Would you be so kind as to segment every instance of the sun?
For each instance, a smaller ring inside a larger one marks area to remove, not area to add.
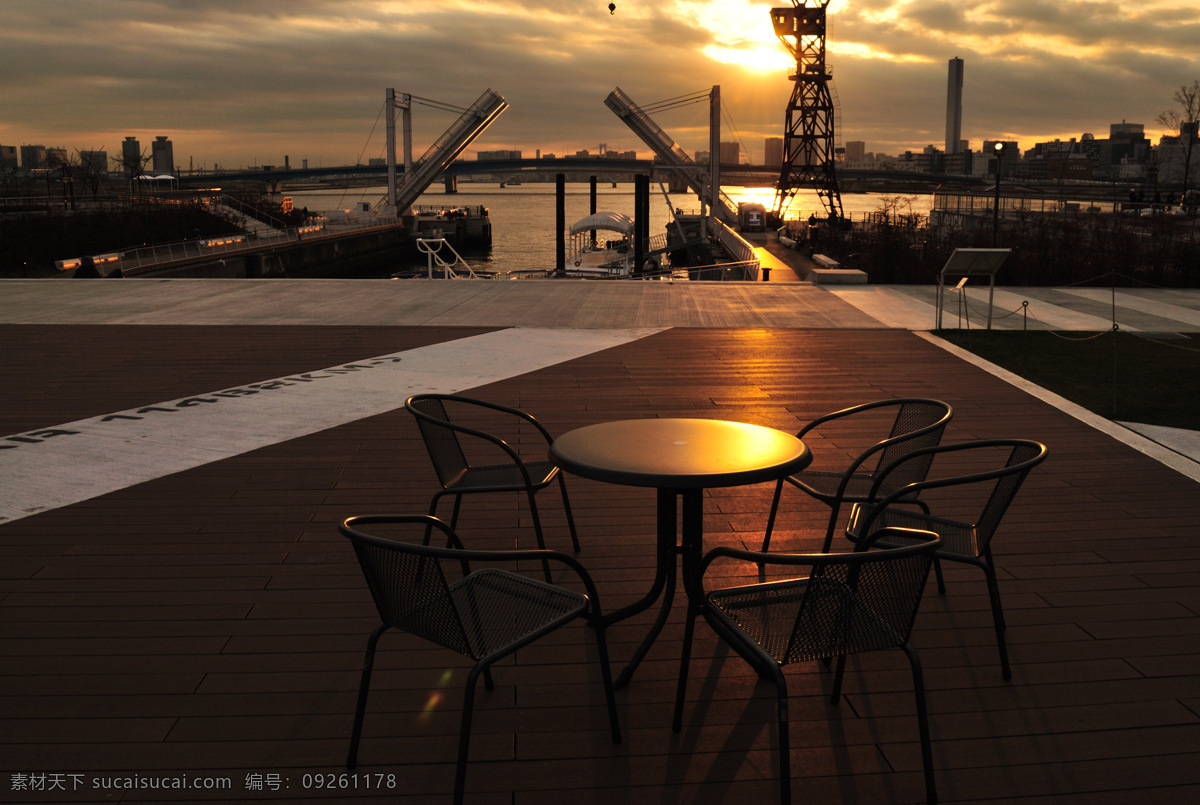
[[[794,60],[775,36],[770,16],[771,3],[746,0],[676,0],[674,11],[678,18],[707,31],[713,41],[702,49],[704,55],[721,64],[734,65],[755,73],[778,72],[794,65]]]
[[[781,44],[776,41],[773,45],[760,45],[733,47],[714,45],[707,46],[703,51],[707,57],[722,64],[739,66],[748,71],[758,73],[770,73],[786,71],[795,64],[794,60]]]

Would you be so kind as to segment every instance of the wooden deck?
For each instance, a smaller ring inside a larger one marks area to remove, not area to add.
[[[334,524],[353,513],[424,511],[435,485],[414,423],[400,409],[0,526],[0,801],[158,801],[237,802],[382,799],[413,804],[449,801],[465,660],[402,634],[383,638],[354,789],[314,787],[342,771],[365,639],[376,621],[356,562]],[[794,430],[822,413],[867,400],[907,395],[938,397],[956,408],[946,440],[1017,436],[1046,442],[1051,457],[1032,474],[1009,512],[996,543],[1014,678],[1002,681],[982,576],[969,568],[947,568],[948,594],[927,593],[914,637],[925,668],[939,792],[943,802],[1169,803],[1200,797],[1200,494],[1196,483],[903,330],[672,329],[633,343],[470,391],[533,412],[555,433],[616,417],[711,416]],[[682,734],[669,729],[683,626],[679,608],[619,702],[625,741],[611,745],[589,633],[571,625],[497,669],[497,690],[480,694],[467,785],[469,803],[761,803],[777,796],[773,697],[743,663],[699,628]],[[4,396],[0,432],[11,433],[463,336],[481,328],[2,325]],[[899,653],[851,661],[842,704],[828,705],[829,674],[816,665],[790,669],[795,802],[913,803],[924,796],[908,667]],[[608,610],[638,598],[653,575],[654,493],[571,478],[568,483],[588,565]],[[773,486],[712,490],[705,504],[706,545],[759,545]],[[533,545],[528,509],[513,494],[465,503],[460,532],[471,545]],[[775,548],[807,549],[818,545],[828,510],[788,489]],[[105,787],[133,776],[228,780],[227,790],[171,792]],[[648,612],[609,630],[614,663],[627,658],[651,619]],[[819,460],[856,451],[866,434],[847,430],[810,444]],[[539,495],[553,547],[568,548],[561,507],[551,489]],[[67,790],[20,791],[27,783]]]

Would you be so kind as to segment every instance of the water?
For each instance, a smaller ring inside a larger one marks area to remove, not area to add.
[[[473,268],[494,271],[548,270],[556,266],[556,195],[554,182],[513,185],[502,188],[495,184],[459,183],[459,193],[445,194],[440,186],[433,187],[418,199],[417,205],[487,207],[492,224],[493,243],[490,250],[463,253]],[[347,209],[362,201],[373,205],[387,194],[384,186],[289,193],[296,208],[308,208],[310,212]],[[657,183],[651,183],[650,234],[662,233],[671,218],[671,207],[692,213],[699,212],[699,203],[693,193],[670,193],[670,209]],[[597,187],[597,210],[623,213],[632,217],[634,212],[634,189],[632,183],[623,184],[599,183]],[[590,191],[587,183],[567,183],[565,191],[565,218],[568,226],[590,213]],[[842,198],[845,213],[853,219],[879,210],[887,193],[845,194]],[[774,202],[774,189],[725,187],[725,192],[736,202],[760,202],[769,209]],[[401,269],[424,266],[424,262],[409,264],[381,265],[356,274],[361,277],[386,277]],[[932,196],[912,196],[912,212],[928,212]],[[815,196],[800,198],[804,217],[817,206]],[[344,276],[331,269],[329,276]]]

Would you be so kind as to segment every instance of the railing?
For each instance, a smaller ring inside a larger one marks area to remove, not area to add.
[[[504,98],[488,88],[442,135],[412,166],[411,172],[405,174],[398,187],[396,201],[398,208],[402,210],[413,204],[425,190],[459,155],[477,137],[509,106]]]
[[[605,103],[636,135],[654,151],[665,165],[676,168],[694,192],[701,196],[705,195],[705,184],[701,176],[702,166],[693,161],[657,123],[626,94],[618,86],[607,96]],[[736,220],[735,205],[730,197],[718,190],[715,213],[730,222]]]
[[[416,238],[416,244],[419,251],[427,255],[427,279],[434,279],[434,268],[435,264],[442,272],[444,279],[461,279],[465,278],[456,269],[465,269],[467,279],[494,279],[501,275],[489,273],[477,273],[472,268],[457,252],[445,238]],[[447,249],[454,259],[448,262],[441,253],[442,248]]]
[[[760,267],[760,261],[754,247],[726,224],[714,218],[709,218],[710,231],[721,243],[735,261],[732,265],[740,266],[748,280],[757,281]]]
[[[108,274],[119,269],[125,274],[143,273],[154,266],[183,261],[202,259],[206,257],[251,252],[267,244],[273,247],[315,238],[335,237],[354,232],[372,229],[394,227],[398,225],[394,217],[349,219],[344,221],[316,222],[280,230],[267,230],[257,233],[242,233],[142,246],[104,255],[90,255],[97,266],[105,265]],[[74,270],[82,264],[82,257],[58,260],[55,265],[61,270]]]

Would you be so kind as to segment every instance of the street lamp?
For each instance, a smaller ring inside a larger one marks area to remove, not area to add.
[[[996,159],[995,200],[993,212],[993,232],[992,247],[997,246],[1001,187],[1002,163],[1003,155],[1006,148],[1006,143],[1002,142],[996,142],[994,148]]]

